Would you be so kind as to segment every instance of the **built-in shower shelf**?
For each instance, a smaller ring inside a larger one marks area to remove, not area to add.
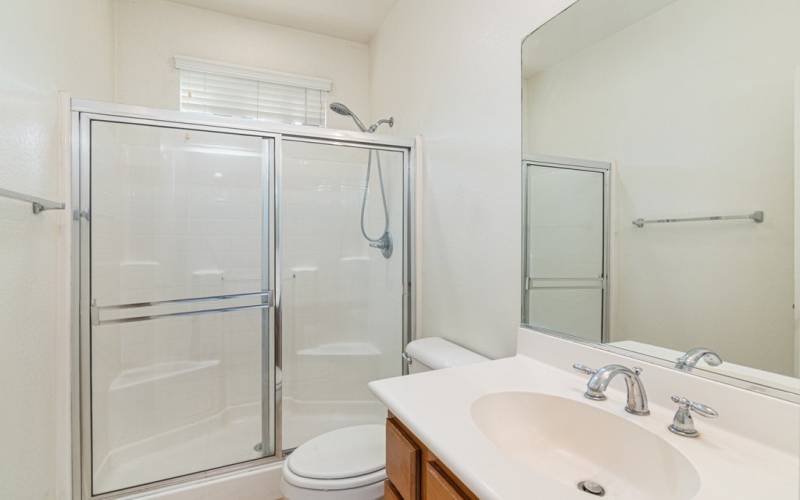
[[[370,261],[370,257],[368,256],[346,256],[340,258],[341,263],[342,262],[365,262]]]
[[[322,344],[309,348],[302,349],[297,351],[297,355],[302,356],[371,356],[380,355],[381,351],[373,344],[365,342],[341,342],[339,343],[332,343]]]
[[[195,372],[218,366],[221,360],[211,359],[213,360],[185,361],[180,361],[154,364],[123,371],[111,383],[110,390],[115,391],[139,385],[155,382],[189,374]]]

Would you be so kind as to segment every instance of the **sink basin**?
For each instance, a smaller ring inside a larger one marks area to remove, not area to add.
[[[690,462],[672,446],[659,436],[620,417],[584,403],[560,397],[528,392],[506,392],[486,395],[474,401],[471,408],[472,418],[484,435],[502,452],[514,460],[545,476],[577,488],[582,481],[591,481],[605,489],[605,498],[624,499],[682,500],[691,498],[698,492],[700,484],[699,476]],[[597,488],[588,482],[588,489]],[[587,499],[595,495],[586,492]]]

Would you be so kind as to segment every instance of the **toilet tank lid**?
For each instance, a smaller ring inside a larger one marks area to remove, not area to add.
[[[405,353],[411,358],[433,369],[440,369],[476,363],[489,360],[487,358],[467,349],[439,337],[427,337],[412,341],[406,347]]]

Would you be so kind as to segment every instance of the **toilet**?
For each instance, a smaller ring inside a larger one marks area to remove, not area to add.
[[[383,498],[385,471],[385,425],[381,423],[346,427],[322,434],[304,443],[293,451],[284,462],[281,483],[281,493],[289,500],[374,500]],[[484,357],[439,337],[429,337],[410,342],[406,348],[406,354],[411,361],[410,372],[415,373],[487,361]]]

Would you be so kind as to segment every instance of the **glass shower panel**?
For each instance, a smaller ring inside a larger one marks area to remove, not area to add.
[[[269,141],[258,137],[142,125],[93,121],[91,129],[91,432],[92,492],[98,494],[242,462],[269,454],[273,446],[263,423],[263,408],[268,407],[262,384],[269,323],[268,207]],[[265,442],[266,453],[256,451],[253,446]]]
[[[401,352],[403,345],[404,180],[404,154],[398,151],[284,140],[282,147],[280,246],[281,251],[282,398],[283,449],[291,449],[326,431],[358,424],[383,422],[386,410],[373,397],[367,387],[368,381],[402,374]],[[375,240],[383,234],[385,222],[380,183],[382,176],[393,251],[388,260],[364,238],[361,227],[362,207],[365,191],[368,195],[364,208],[364,231]],[[366,176],[370,153],[373,164],[367,190]],[[376,166],[380,156],[381,172]]]
[[[604,252],[604,173],[596,171],[530,164],[527,166],[528,220],[527,290],[528,314],[527,323],[597,341],[601,340],[603,320]]]

